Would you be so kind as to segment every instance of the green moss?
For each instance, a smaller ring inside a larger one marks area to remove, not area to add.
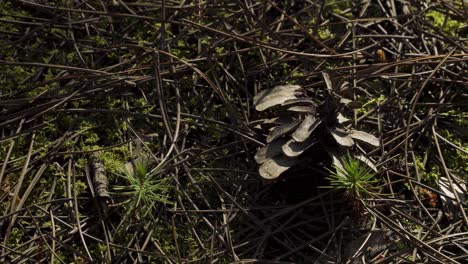
[[[104,39],[100,36],[98,35],[94,35],[96,36],[91,36],[90,38],[99,48],[99,46],[102,47],[106,45],[106,43],[105,39]]]
[[[292,78],[299,78],[304,76],[304,73],[301,71],[296,69],[296,70],[293,71],[291,75]]]
[[[75,195],[78,197],[82,195],[86,194],[87,184],[85,182],[78,180],[75,182],[74,189]]]
[[[103,160],[107,170],[111,172],[116,173],[120,171],[124,168],[126,162],[129,156],[130,156],[128,148],[126,145],[121,146],[113,148],[111,151],[105,151],[98,153],[98,157]]]
[[[18,228],[15,227],[11,229],[11,231],[9,239],[7,242],[7,244],[8,246],[13,248],[18,246],[21,245],[22,238],[24,235],[23,231],[22,231]]]
[[[460,21],[452,19],[451,17],[441,12],[434,10],[429,10],[425,15],[425,17],[429,23],[430,23],[436,27],[449,34],[453,36],[459,36],[460,30],[462,28],[467,26],[467,25],[466,21]]]
[[[369,97],[367,96],[359,96],[358,95],[357,100],[362,103],[362,107],[355,109],[356,113],[359,114],[363,114],[380,105],[385,101],[386,97],[383,93],[379,97],[373,98],[369,100]]]
[[[224,53],[225,49],[225,47],[221,47],[223,46],[219,47],[216,47],[215,50],[217,54],[221,54]]]
[[[351,1],[343,0],[332,0],[326,2],[326,8],[330,9],[332,13],[339,14],[343,14],[343,11],[346,10],[351,7]],[[352,18],[352,14],[349,12],[343,15],[348,18]]]
[[[415,161],[415,165],[421,177],[422,182],[426,184],[434,186],[435,183],[438,178],[439,180],[440,174],[440,168],[434,164],[428,165],[429,164],[424,164],[423,160],[421,157],[417,156]]]
[[[321,27],[320,29],[319,27],[318,34],[319,38],[323,40],[327,39],[332,38],[336,35],[334,34],[327,28],[325,28]]]
[[[442,137],[446,138],[448,140],[465,151],[465,152],[450,146],[443,147],[442,149],[447,167],[451,170],[457,172],[458,176],[462,177],[466,180],[468,180],[468,154],[464,153],[468,151],[468,146],[466,138],[460,137],[455,135],[448,130],[442,130],[440,133]],[[439,143],[444,143],[439,140]]]

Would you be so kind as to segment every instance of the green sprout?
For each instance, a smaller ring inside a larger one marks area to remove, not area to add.
[[[375,178],[375,174],[369,166],[360,160],[349,155],[341,159],[340,166],[336,162],[333,166],[333,169],[328,169],[330,174],[327,178],[330,182],[330,186],[327,187],[344,190],[348,197],[357,199],[366,198],[374,194],[375,185],[379,181]]]
[[[149,170],[149,160],[144,158],[142,159],[138,159],[134,161],[133,166],[127,166],[122,170],[122,174],[116,174],[125,179],[129,184],[125,186],[117,186],[113,189],[117,191],[117,195],[128,197],[124,202],[128,207],[130,212],[136,210],[141,213],[140,216],[145,217],[149,215],[152,217],[152,214],[158,205],[163,204],[172,204],[167,198],[169,187],[167,183],[167,178],[160,178],[159,170]]]

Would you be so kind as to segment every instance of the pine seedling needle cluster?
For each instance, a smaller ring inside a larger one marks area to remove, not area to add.
[[[329,188],[332,188],[344,190],[348,197],[358,199],[367,198],[375,194],[373,191],[378,181],[375,177],[375,174],[371,168],[358,159],[355,158],[348,154],[347,156],[341,159],[340,165],[336,164],[333,165],[333,169],[328,169],[330,174],[327,178],[330,182]]]
[[[155,209],[158,204],[171,204],[167,199],[167,194],[169,187],[166,183],[166,179],[157,177],[158,175],[157,171],[148,171],[149,166],[147,160],[136,160],[132,169],[126,168],[120,176],[127,180],[129,184],[126,186],[115,187],[114,189],[119,192],[118,194],[129,198],[124,202],[129,206],[129,210],[137,210],[141,212],[141,216],[144,217],[151,213]]]

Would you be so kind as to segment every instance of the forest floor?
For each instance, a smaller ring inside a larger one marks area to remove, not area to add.
[[[20,0],[0,2],[0,263],[462,263],[468,259],[468,213],[467,198],[468,164],[468,5],[462,0],[418,1],[381,0],[373,1],[227,1]]]

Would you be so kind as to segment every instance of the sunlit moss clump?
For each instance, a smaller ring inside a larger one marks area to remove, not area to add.
[[[442,30],[443,31],[448,33],[453,36],[458,36],[461,31],[462,28],[467,26],[466,22],[459,21],[452,18],[450,16],[435,10],[431,10],[426,13],[425,17],[436,27]]]

